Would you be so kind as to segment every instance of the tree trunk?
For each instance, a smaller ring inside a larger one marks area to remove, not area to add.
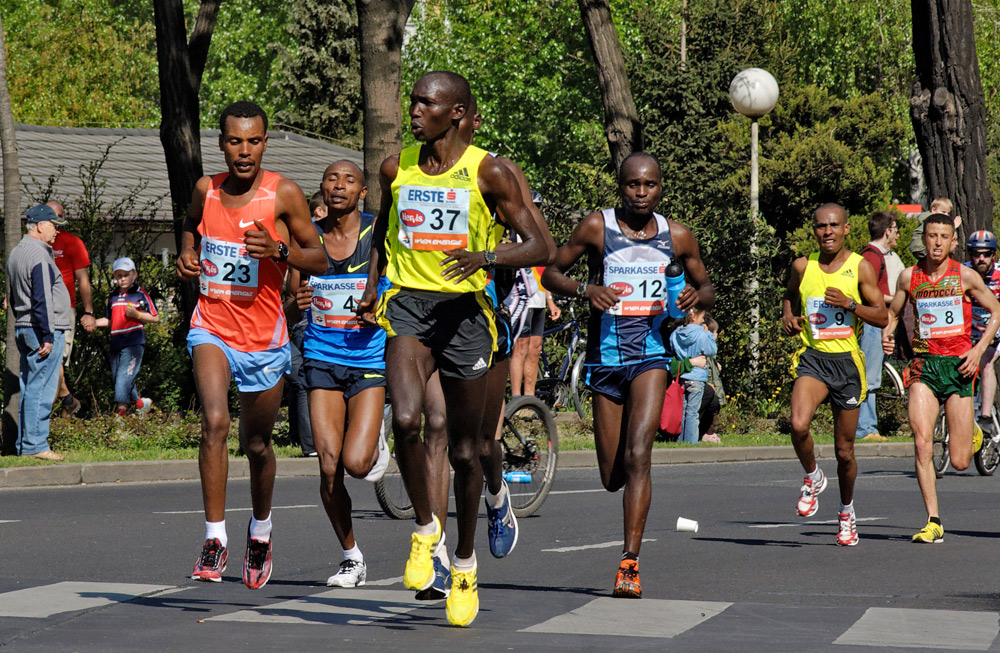
[[[965,232],[981,229],[991,229],[994,203],[988,183],[985,163],[987,131],[984,94],[982,88],[974,39],[972,6],[970,0],[911,0],[914,50],[917,74],[911,99],[911,119],[922,159],[929,198],[948,197],[954,203],[956,215],[963,215]],[[963,252],[965,238],[959,241]]]
[[[0,16],[0,146],[2,153],[4,200],[4,251],[2,262],[5,269],[8,255],[22,238],[20,203],[20,192],[21,182],[19,173],[17,148],[12,110],[6,75],[7,66],[5,41],[2,20]],[[2,437],[0,441],[0,454],[12,453],[16,442],[18,424],[19,380],[19,356],[14,337],[14,321],[12,312],[7,310],[5,366],[3,381],[5,405],[2,417]],[[5,291],[5,296],[9,296],[9,277]]]
[[[590,42],[598,74],[598,79],[605,111],[605,134],[608,142],[615,174],[628,154],[644,149],[643,130],[636,111],[619,42],[607,0],[577,0]]]
[[[401,50],[405,25],[416,0],[356,0],[361,70],[361,92],[362,96],[365,182],[369,189],[365,202],[365,212],[376,214],[380,211],[379,169],[384,159],[399,152],[402,140],[400,106],[401,80]]]
[[[168,174],[174,223],[175,242],[178,253],[181,247],[184,217],[196,183],[203,174],[200,140],[199,94],[200,84],[221,0],[203,0],[189,42],[186,33],[182,0],[154,0],[154,8],[162,119],[160,133]],[[193,283],[181,284],[181,307],[186,319],[190,316],[197,300],[197,292]]]

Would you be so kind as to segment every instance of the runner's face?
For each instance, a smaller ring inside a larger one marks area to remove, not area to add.
[[[826,254],[836,254],[843,247],[846,234],[850,231],[844,213],[834,210],[828,210],[815,214],[813,224],[814,232],[822,252]]]
[[[326,169],[321,187],[326,205],[331,210],[343,214],[350,213],[356,209],[360,200],[366,196],[368,190],[364,187],[362,175],[356,166],[347,162],[339,162],[331,165]]]
[[[631,160],[622,172],[622,179],[620,185],[620,191],[625,209],[633,214],[643,216],[651,216],[660,201],[662,192],[660,171],[654,160],[642,157]]]
[[[927,258],[934,263],[939,263],[947,259],[950,254],[954,238],[954,228],[950,225],[938,223],[926,224],[923,236],[923,240],[927,254]]]
[[[994,267],[995,261],[995,250],[987,249],[968,249],[969,258],[974,268],[981,276],[986,277]]]
[[[239,180],[252,180],[257,174],[260,169],[262,156],[266,148],[267,136],[262,117],[244,118],[229,116],[226,121],[224,133],[220,135],[220,148],[223,152],[230,174]]]
[[[411,121],[411,132],[418,141],[425,142],[433,140],[445,134],[452,125],[454,120],[462,118],[465,109],[464,105],[454,103],[450,98],[446,88],[435,77],[422,77],[416,84],[410,97],[409,114]]]

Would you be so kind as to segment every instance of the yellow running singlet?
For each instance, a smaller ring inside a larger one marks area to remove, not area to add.
[[[852,313],[842,308],[830,306],[823,301],[827,287],[838,288],[849,298],[861,305],[862,301],[859,284],[859,266],[864,257],[852,252],[838,271],[826,274],[820,267],[818,261],[819,253],[810,254],[799,288],[801,303],[801,315],[807,318],[800,336],[805,346],[821,352],[831,353],[860,351],[858,337],[863,323]]]

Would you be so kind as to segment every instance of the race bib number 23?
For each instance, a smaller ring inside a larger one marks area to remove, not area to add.
[[[440,251],[456,248],[467,248],[469,243],[470,189],[403,185],[399,188],[397,205],[399,224],[398,240],[406,248],[418,251]]]
[[[209,297],[241,301],[250,301],[256,297],[259,289],[258,280],[258,260],[250,257],[244,244],[218,240],[205,237],[201,243],[201,273],[199,281],[200,293]]]

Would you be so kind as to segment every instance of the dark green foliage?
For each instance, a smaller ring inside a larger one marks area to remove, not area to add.
[[[274,116],[274,121],[360,146],[361,121],[360,66],[357,36],[357,18],[354,2],[325,2],[321,0],[295,0],[287,5],[288,21],[284,27],[294,44],[290,46],[276,45],[279,61],[279,72],[271,82],[278,106]]]

